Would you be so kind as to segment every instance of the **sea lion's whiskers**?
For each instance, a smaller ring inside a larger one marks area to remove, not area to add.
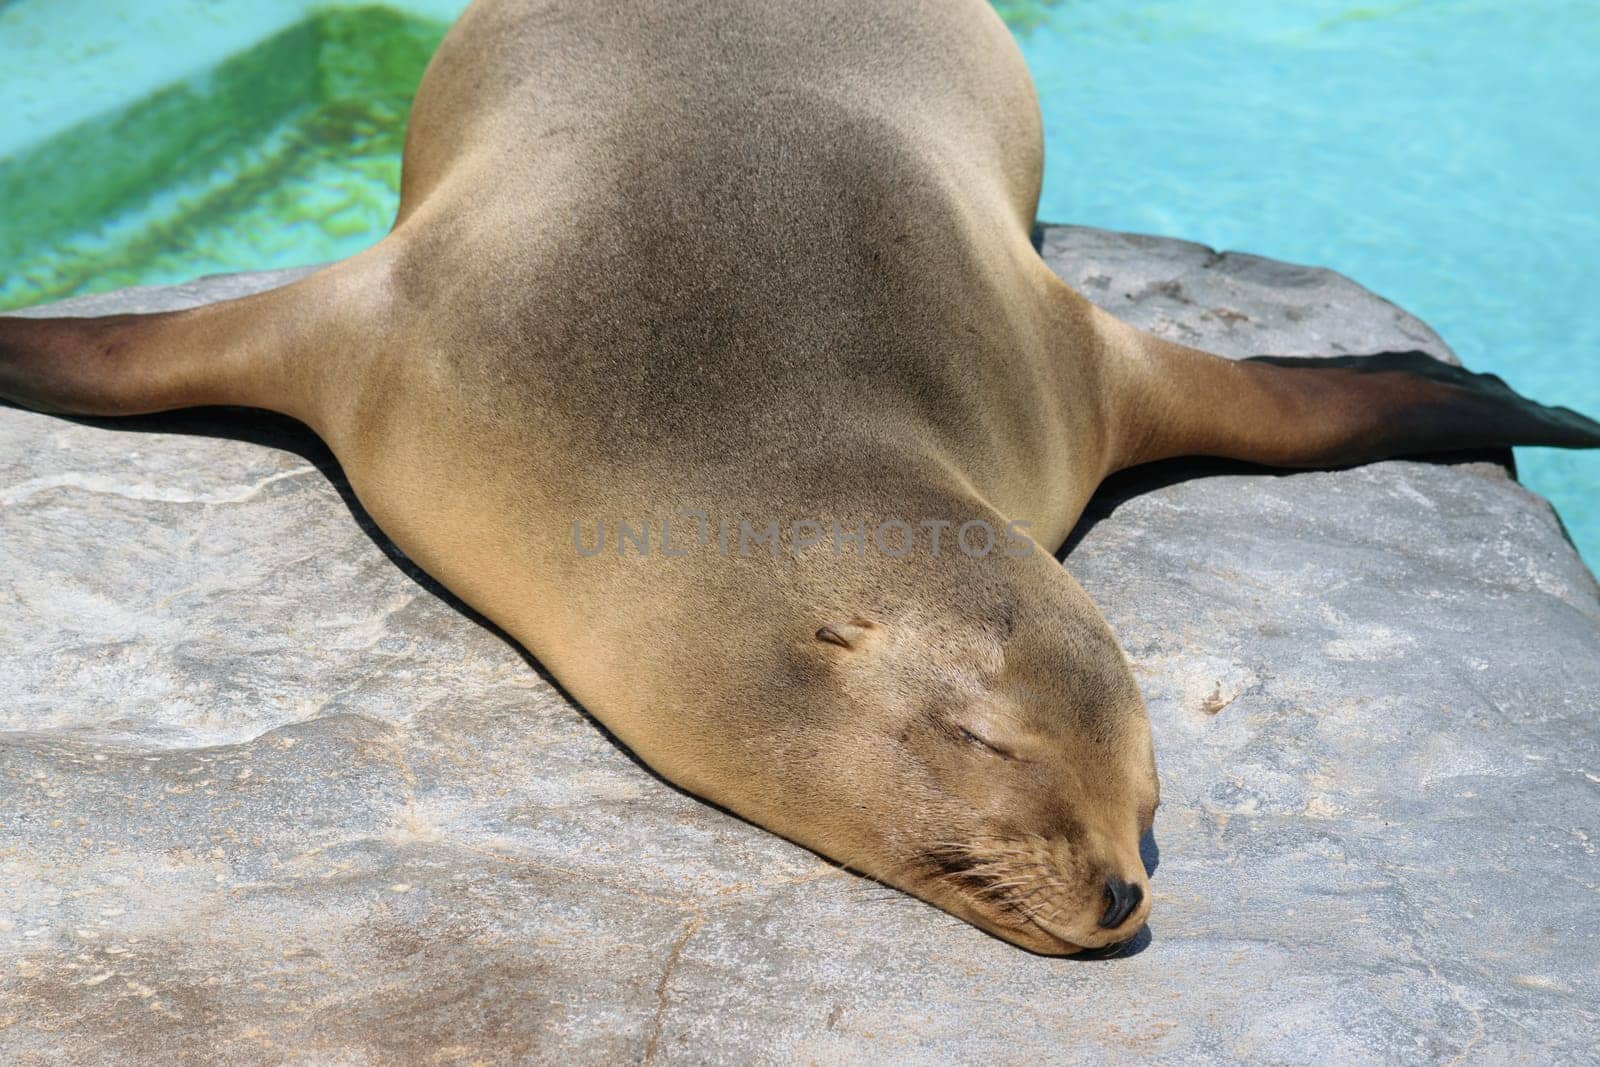
[[[1049,860],[1050,841],[1040,835],[1025,835],[1017,838],[980,837],[967,841],[942,841],[923,849],[918,859],[923,867],[932,867],[935,880],[950,886],[969,898],[1037,923],[1038,909],[1033,902],[1041,897],[1048,901],[1067,891],[1068,887]]]

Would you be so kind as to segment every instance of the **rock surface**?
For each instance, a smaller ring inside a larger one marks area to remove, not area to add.
[[[1155,836],[1155,920],[1132,956],[1096,963],[1033,957],[684,796],[645,772],[557,692],[520,653],[408,566],[357,511],[325,450],[293,424],[249,413],[213,412],[90,425],[0,407],[0,1054],[11,1063],[761,1062],[1534,1062],[1591,1057],[1600,1018],[1600,593],[1547,507],[1490,462],[1388,462],[1340,472],[1277,474],[1225,464],[1170,463],[1123,476],[1100,493],[1065,559],[1118,631],[1147,691],[1165,789]],[[1114,312],[1162,334],[1228,354],[1326,354],[1445,346],[1420,322],[1336,275],[1183,244],[1062,227],[1046,230],[1044,255],[1064,278]],[[283,282],[282,273],[83,299],[78,311],[149,310]]]

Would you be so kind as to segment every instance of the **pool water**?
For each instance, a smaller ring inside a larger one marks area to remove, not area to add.
[[[299,20],[192,76],[79,122],[0,159],[0,309],[129,285],[177,283],[207,273],[291,266],[342,258],[366,248],[389,228],[396,206],[405,119],[418,78],[449,24],[384,8],[326,9]],[[125,61],[135,76],[150,60],[136,54]],[[0,72],[0,101],[8,95],[7,77]],[[246,0],[205,6],[244,7]],[[195,0],[177,0],[174,6],[195,6]]]
[[[1043,100],[1048,152],[1041,217],[1171,236],[1339,270],[1429,322],[1471,368],[1499,373],[1524,394],[1600,417],[1600,318],[1594,286],[1600,275],[1600,4],[1590,0],[1472,0],[1352,3],[1333,0],[1063,0],[1021,42]],[[1552,501],[1587,561],[1600,565],[1600,452],[1518,449],[1519,477]]]
[[[1600,319],[1588,314],[1590,279],[1600,273],[1600,60],[1600,5],[1590,0],[1456,0],[1450,3],[1311,0],[993,0],[1015,30],[1041,92],[1049,151],[1041,218],[1173,236],[1338,269],[1423,317],[1476,369],[1493,370],[1533,397],[1600,413]],[[291,0],[0,0],[0,105],[34,92],[33,108],[0,107],[0,309],[130,284],[174,283],[202,273],[295,265],[345,257],[385,232],[395,206],[403,120],[417,77],[462,0],[405,0],[385,6],[341,7]],[[1552,499],[1587,559],[1600,562],[1600,455],[1527,448],[1518,452],[1523,481]],[[180,31],[221,50],[230,31],[244,40],[199,71],[175,72],[168,35]],[[115,16],[130,22],[84,48],[86,17],[102,26]],[[127,95],[78,90],[97,72]]]

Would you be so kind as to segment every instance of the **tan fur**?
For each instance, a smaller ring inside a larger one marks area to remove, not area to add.
[[[1139,333],[1098,312],[1054,277],[1028,244],[1042,168],[1039,116],[1028,74],[1007,30],[983,0],[820,0],[798,3],[477,0],[446,39],[421,87],[408,133],[401,210],[393,235],[368,252],[286,290],[202,311],[111,322],[0,323],[0,394],[44,409],[112,414],[227,401],[285,411],[310,423],[334,448],[361,499],[400,548],[537,655],[577,699],[664,776],[758,823],[1035,951],[1060,954],[1124,941],[1146,920],[1150,893],[1137,848],[1158,801],[1151,741],[1140,694],[1103,618],[1052,556],[1107,473],[1139,461],[1196,450],[1281,463],[1319,462],[1495,438],[1494,419],[1515,412],[1522,437],[1548,430],[1555,413],[1504,401],[1461,417],[1475,381],[1228,363]],[[1023,555],[725,555],[691,538],[683,558],[575,552],[573,523],[661,521],[687,506],[733,521],[815,519],[871,528],[888,519],[1026,521],[1039,549]],[[1132,883],[1143,897],[1123,921],[1103,929],[1109,877]],[[1580,420],[1549,430],[1569,444],[1600,443]],[[1414,416],[1410,435],[1379,431],[1373,414]]]

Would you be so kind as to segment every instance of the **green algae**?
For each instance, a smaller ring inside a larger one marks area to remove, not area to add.
[[[1014,32],[1027,33],[1035,29],[1049,18],[1052,11],[1061,5],[1064,0],[991,0],[992,5]]]
[[[88,121],[22,154],[0,161],[0,310],[128,285],[174,282],[210,272],[293,265],[349,255],[381,236],[394,215],[404,124],[417,83],[447,26],[378,7],[329,9],[231,58],[204,75],[165,89],[111,115]]]

